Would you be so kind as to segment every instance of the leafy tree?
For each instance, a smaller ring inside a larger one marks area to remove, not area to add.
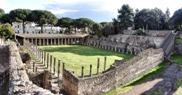
[[[101,31],[103,27],[100,23],[94,23],[92,27],[92,31],[97,35],[100,36],[102,35]]]
[[[2,20],[1,20],[3,16],[4,14],[5,16],[5,14],[4,10],[0,8],[0,22],[2,22]]]
[[[150,10],[148,9],[143,9],[135,14],[134,20],[135,28],[136,29],[143,28],[147,30],[148,29],[154,30],[165,29],[166,21],[166,16],[160,9],[156,8]]]
[[[4,24],[0,25],[0,32],[1,38],[2,36],[5,40],[9,38],[13,38],[12,37],[15,33],[12,27],[9,23]]]
[[[9,14],[11,19],[12,19],[12,22],[21,22],[23,25],[23,33],[25,33],[25,22],[28,21],[29,21],[28,16],[30,15],[31,11],[32,10],[26,9],[14,9],[16,10],[11,10]]]
[[[65,32],[68,33],[72,32],[71,31],[72,26],[73,22],[73,19],[68,17],[62,17],[64,18],[60,18],[58,21],[57,26],[66,27],[67,28]]]
[[[12,21],[9,14],[6,14],[2,16],[1,21],[3,23],[12,23]]]
[[[84,32],[86,32],[86,27],[91,28],[93,27],[91,26],[95,23],[93,21],[87,18],[81,18],[74,20],[73,24],[74,22],[74,26],[76,26],[78,28],[84,28]]]
[[[167,8],[165,13],[166,15],[167,22],[170,18],[170,12],[169,8]]]
[[[134,15],[133,10],[129,5],[125,4],[121,7],[122,8],[118,10],[119,15],[118,15],[117,19],[114,19],[116,23],[116,21],[117,21],[119,25],[119,27],[124,28],[122,29],[127,29],[128,27],[132,27],[133,25],[133,17]]]
[[[114,27],[112,22],[108,22],[106,23],[105,23],[102,29],[102,35],[107,37],[109,35],[115,34]]]
[[[43,25],[46,24],[51,24],[55,25],[57,22],[57,17],[49,11],[45,10],[33,10],[30,15],[29,18],[31,18],[30,21],[34,22],[40,25],[41,27],[41,33],[43,33]]]
[[[179,29],[181,29],[182,21],[182,8],[177,10],[176,10],[173,15],[170,19],[170,22],[173,24],[174,28]]]

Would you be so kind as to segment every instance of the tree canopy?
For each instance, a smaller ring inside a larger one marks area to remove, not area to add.
[[[30,15],[31,11],[32,10],[26,9],[14,9],[16,10],[11,10],[9,14],[12,21],[13,22],[21,22],[23,25],[23,33],[25,33],[25,23],[26,21],[30,21],[31,20],[27,17]]]
[[[133,25],[133,17],[134,15],[133,10],[129,5],[125,4],[121,7],[122,8],[118,10],[119,15],[118,15],[117,19],[114,19],[114,22],[117,23],[118,23],[119,27],[121,27],[123,29],[127,29],[128,27],[132,27]]]
[[[2,22],[2,20],[1,20],[3,16],[4,14],[5,16],[5,14],[4,10],[0,8],[0,22]]]
[[[134,20],[135,28],[136,29],[142,28],[146,29],[157,30],[164,29],[166,28],[165,23],[166,25],[166,16],[160,9],[156,8],[152,9],[143,9],[135,14]]]
[[[5,40],[9,38],[13,38],[12,37],[15,33],[12,27],[9,23],[5,23],[7,24],[1,24],[0,27],[0,32],[1,38],[2,36]]]
[[[66,27],[67,28],[71,28],[71,27],[73,23],[73,19],[68,17],[62,17],[64,18],[60,18],[58,21],[57,26]]]
[[[174,27],[174,28],[179,29],[181,29],[182,27],[181,28],[182,22],[182,8],[177,10],[176,10],[170,20]]]
[[[30,15],[30,19],[31,17],[30,21],[34,22],[40,25],[41,27],[41,33],[43,33],[43,25],[46,24],[51,24],[55,25],[57,22],[57,17],[49,11],[45,10],[33,10]]]

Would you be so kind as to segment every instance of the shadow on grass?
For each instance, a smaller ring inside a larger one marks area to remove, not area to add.
[[[164,62],[160,64],[152,70],[140,77],[131,82],[127,85],[125,86],[133,86],[141,84],[145,82],[151,81],[159,77],[160,77],[160,76],[165,69],[165,68],[169,66],[169,63],[168,62]],[[123,87],[125,87],[124,85]]]
[[[110,51],[106,50],[104,50],[97,48],[87,46],[75,45],[67,45],[65,46],[43,46],[39,48],[41,48],[48,52],[52,53],[57,52],[71,53],[80,55],[89,56],[110,56],[115,55],[113,56],[123,57],[125,59],[129,59],[133,56],[129,55],[123,54]]]
[[[132,88],[134,86],[139,85],[146,82],[154,80],[159,77],[160,77],[160,76],[165,69],[165,68],[169,66],[169,62],[164,62],[160,64],[156,67],[147,73],[139,77],[128,83],[124,85],[122,85],[116,89],[110,91],[104,94],[105,95],[109,95],[120,94],[124,92],[129,90],[129,88]]]

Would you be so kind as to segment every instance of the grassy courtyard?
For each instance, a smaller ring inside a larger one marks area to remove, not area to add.
[[[81,67],[84,66],[85,68],[85,75],[88,75],[89,73],[90,64],[92,64],[93,75],[94,74],[96,73],[97,63],[98,58],[100,58],[100,68],[99,70],[100,72],[103,71],[104,63],[104,57],[107,57],[107,62],[106,60],[107,65],[106,68],[109,68],[114,62],[114,60],[120,60],[124,59],[127,60],[131,58],[133,56],[129,55],[123,54],[109,51],[96,48],[92,47],[77,45],[61,45],[59,46],[41,46],[39,47],[47,52],[48,52],[55,57],[65,63],[65,68],[75,72],[76,75],[79,76],[81,75]]]

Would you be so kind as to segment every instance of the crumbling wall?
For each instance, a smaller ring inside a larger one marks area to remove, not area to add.
[[[9,55],[8,51],[9,53],[9,49],[7,45],[4,45],[0,46],[0,54],[1,52],[0,57],[0,95],[7,95],[8,93],[9,85],[8,87],[9,79],[9,73],[8,75],[9,71],[8,73],[9,67],[9,59],[8,59],[10,55]]]
[[[166,35],[172,31],[169,30],[148,30],[145,32],[147,36],[159,37],[163,37],[168,36]],[[136,34],[137,30],[125,30],[124,29],[123,34],[128,35],[132,35]]]
[[[0,71],[3,72],[8,70],[8,77],[6,77],[6,81],[7,79],[8,81],[6,85],[8,87],[7,92],[6,94],[1,94],[2,95],[22,95],[26,93],[26,94],[47,95],[53,95],[50,91],[46,90],[35,85],[30,81],[26,73],[25,66],[22,62],[16,45],[14,44],[16,43],[10,43],[10,45],[5,45],[0,47],[0,53],[1,51],[0,58]],[[4,87],[3,89],[5,89]],[[1,90],[0,92],[1,93]]]
[[[162,49],[147,49],[133,58],[127,61],[117,61],[117,65],[114,66],[116,67],[112,67],[105,72],[101,73],[101,74],[88,77],[79,78],[77,77],[72,73],[64,69],[63,74],[63,90],[72,95],[98,95],[98,94],[107,92],[113,89],[114,89],[120,85],[126,84],[126,83],[131,81],[132,80],[149,71],[159,64],[164,60],[164,54]]]
[[[130,35],[116,34],[118,35],[111,35],[106,38],[99,38],[95,36],[91,37],[88,37],[85,44],[87,45],[96,47],[109,50],[114,51],[120,52],[133,54],[137,54],[144,50],[148,48],[160,48],[160,47],[162,43],[165,38],[166,37],[160,37],[146,36]]]

